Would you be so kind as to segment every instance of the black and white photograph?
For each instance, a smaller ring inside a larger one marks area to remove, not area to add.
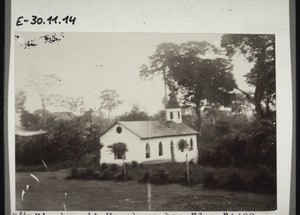
[[[17,211],[274,211],[278,209],[277,134],[276,78],[277,34],[199,33],[150,33],[103,32],[15,31],[14,36],[14,130],[15,182],[15,206]]]

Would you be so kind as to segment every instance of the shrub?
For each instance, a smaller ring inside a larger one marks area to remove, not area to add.
[[[151,183],[156,184],[166,184],[170,183],[169,176],[169,171],[162,168],[158,168],[158,169],[151,171],[149,170],[145,172],[144,173],[139,179],[138,182],[143,183],[148,183],[150,178]]]
[[[137,161],[132,161],[131,164],[132,168],[137,168],[138,166],[139,165]]]
[[[131,167],[130,163],[125,163],[125,167],[126,169],[130,169]]]
[[[276,193],[276,175],[275,171],[272,171],[272,169],[266,166],[260,166],[256,172],[253,179],[252,178],[251,187],[253,191],[264,193]]]
[[[140,163],[139,166],[139,168],[144,168],[144,164],[142,163]]]
[[[68,177],[72,178],[76,178],[76,176],[77,176],[79,171],[77,167],[72,167],[74,168],[71,168],[70,172],[70,176]]]
[[[138,180],[139,183],[147,183],[149,181],[150,175],[150,171],[148,170],[147,172],[146,170]]]
[[[193,159],[189,161],[189,164],[192,165],[194,164],[194,159]]]
[[[120,181],[124,181],[125,179],[124,175],[124,171],[123,170],[121,171],[120,172],[116,174],[115,179],[115,180]],[[126,180],[132,180],[132,178],[129,172],[130,171],[126,171]]]
[[[90,167],[86,168],[86,174],[89,175],[94,175],[95,173],[95,169],[93,167]]]
[[[152,180],[154,184],[166,184],[170,182],[169,179],[169,173],[171,173],[167,170],[162,168],[157,169],[154,173],[153,178],[153,180],[151,177],[151,182]]]
[[[110,166],[110,170],[115,171],[117,171],[119,167],[117,164],[113,164]]]
[[[102,163],[101,165],[101,169],[104,170],[106,170],[108,168],[108,164],[106,163]]]
[[[103,171],[100,175],[100,179],[103,180],[113,180],[115,178],[115,174],[111,171],[107,169]]]
[[[203,178],[203,185],[206,187],[216,187],[218,184],[218,178],[214,171],[212,170],[208,170],[204,173]]]
[[[220,182],[222,187],[227,189],[234,190],[240,190],[245,189],[245,176],[241,170],[233,169],[229,169],[225,178]]]
[[[98,177],[99,176],[97,171],[93,167],[89,167],[84,169],[78,169],[77,167],[73,167],[70,171],[69,173],[70,175],[65,179],[81,179],[85,180],[90,179],[97,179]]]
[[[182,173],[181,179],[181,183],[185,184],[186,186],[188,183],[188,175],[186,170],[185,169]],[[189,173],[190,177],[190,181],[191,185],[196,184],[195,182],[195,178],[193,173],[190,169]]]

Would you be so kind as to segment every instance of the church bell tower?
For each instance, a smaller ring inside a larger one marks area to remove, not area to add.
[[[182,115],[181,108],[177,99],[177,97],[173,90],[169,95],[169,100],[167,104],[166,105],[166,112],[165,110],[166,116],[166,120],[168,121],[172,121],[176,123],[182,123]]]

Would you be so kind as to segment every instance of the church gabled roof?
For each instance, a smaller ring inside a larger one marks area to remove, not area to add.
[[[163,121],[119,121],[114,124],[114,125],[118,123],[122,125],[132,132],[133,133],[138,136],[142,139],[145,139],[161,137],[176,136],[187,135],[198,134],[198,132],[187,125],[183,123],[176,123],[171,121],[167,122]],[[106,133],[105,131],[102,135]]]

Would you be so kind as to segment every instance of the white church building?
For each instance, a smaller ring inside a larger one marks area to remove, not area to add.
[[[101,135],[100,140],[103,146],[100,153],[100,163],[114,163],[119,164],[123,163],[122,158],[114,155],[107,146],[120,142],[125,143],[128,150],[125,156],[125,162],[137,161],[139,163],[147,163],[151,162],[155,163],[164,162],[184,162],[186,159],[186,151],[182,151],[178,149],[177,145],[180,140],[183,139],[187,141],[189,145],[187,151],[189,160],[196,162],[198,161],[197,136],[198,132],[182,122],[182,115],[180,107],[175,94],[171,92],[170,98],[166,107],[166,121],[118,121],[115,123]]]

